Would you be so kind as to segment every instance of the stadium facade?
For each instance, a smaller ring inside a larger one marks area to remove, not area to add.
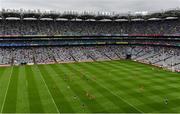
[[[106,14],[99,13],[95,14],[89,13],[84,13],[80,14],[72,12],[61,13],[52,12],[50,13],[14,11],[2,10],[0,14],[1,19],[0,22],[0,64],[3,65],[35,64],[45,64],[52,63],[73,62],[96,61],[108,60],[129,59],[141,62],[154,65],[176,71],[180,71],[180,49],[179,51],[180,43],[180,10],[172,10],[161,13],[155,13],[147,15],[132,15]]]

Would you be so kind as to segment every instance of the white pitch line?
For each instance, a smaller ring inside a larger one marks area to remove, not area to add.
[[[52,98],[52,94],[51,94],[49,89],[45,81],[43,76],[42,75],[40,70],[38,66],[36,66],[39,72],[44,84],[45,84],[46,87],[48,91],[49,95],[50,95],[53,102],[57,111],[58,111],[59,114],[60,112],[57,106],[53,97]]]
[[[112,92],[107,88],[103,86],[96,82],[97,84],[109,91],[109,92],[117,97],[118,97],[123,101],[131,106],[138,111],[142,113],[145,113],[142,111],[132,104],[128,102],[121,97],[117,95]]]
[[[12,65],[10,76],[8,83],[7,90],[6,88],[5,98],[4,98],[1,110],[1,114],[2,113],[4,108],[6,97],[7,99],[7,93],[9,88],[10,82],[12,75],[13,67]]]
[[[132,104],[128,102],[121,97],[117,95],[110,91],[112,90],[109,90],[109,89],[105,87],[93,80],[91,81],[93,81],[99,85],[100,86],[106,89],[107,90],[112,94],[119,98],[123,101],[128,104],[132,107],[138,111],[142,113],[145,113],[142,111]],[[75,70],[79,72],[81,71]],[[83,75],[85,74],[83,73],[82,73]],[[87,76],[86,74],[85,76]],[[91,73],[90,72],[90,74],[91,74]],[[88,75],[88,77],[89,77],[89,76]]]

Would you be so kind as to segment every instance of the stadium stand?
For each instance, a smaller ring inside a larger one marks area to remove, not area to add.
[[[79,46],[81,47],[50,47],[28,48],[18,48],[14,49],[8,48],[1,48],[0,54],[1,58],[0,64],[13,64],[17,65],[22,63],[33,64],[37,63],[38,64],[42,64],[47,63],[45,64],[54,63],[75,62],[99,61],[106,60],[110,60],[125,59],[126,55],[130,47],[131,51],[132,59],[137,61],[155,65],[158,66],[165,67],[169,69],[174,68],[175,70],[179,70],[180,66],[180,52],[179,48],[156,47],[138,46],[95,46],[85,47]]]
[[[102,21],[98,19],[102,16],[96,16],[92,17],[97,21],[88,21],[87,19],[83,19],[80,21],[71,20],[74,18],[69,18],[69,15],[66,15],[67,20],[66,21],[54,19],[52,20],[41,20],[42,14],[37,19],[33,20],[25,20],[25,14],[20,13],[8,12],[3,11],[1,14],[2,19],[0,21],[0,34],[1,38],[0,47],[0,65],[38,64],[60,63],[65,62],[75,62],[113,60],[130,58],[133,60],[150,64],[178,71],[180,70],[180,62],[179,37],[172,40],[170,36],[180,36],[180,23],[179,18],[173,19],[164,19],[168,17],[158,20],[152,20],[136,21],[128,20],[131,17],[126,17],[127,21],[117,21],[111,17],[111,21]],[[113,35],[123,35],[125,38],[129,36],[136,36],[135,38],[131,39],[126,39],[126,42],[117,42]],[[75,36],[85,36],[89,38],[92,36],[109,36],[109,38],[105,40],[105,39],[92,38],[91,40],[76,39]],[[137,36],[168,36],[165,40],[150,39],[146,37],[142,40],[136,40],[140,37]],[[53,36],[65,36],[69,38],[55,40]],[[11,17],[15,17],[13,15],[22,17],[17,20],[14,19],[10,20],[5,18]],[[49,37],[45,40],[40,38],[38,39],[39,36],[43,37],[44,36]],[[116,44],[120,44],[118,45],[111,44],[114,40]],[[153,18],[153,14],[148,16],[152,18]],[[53,17],[54,13],[48,16]],[[108,18],[106,15],[102,19]],[[30,36],[29,38],[25,38],[24,36]],[[119,45],[122,43],[127,45]],[[70,39],[75,39],[71,42]],[[15,39],[14,36],[19,37]],[[78,18],[77,15],[74,19]],[[179,17],[179,14],[175,16]],[[34,36],[36,38],[30,38]],[[171,13],[168,15],[171,16]],[[123,17],[119,17],[118,19]]]
[[[27,20],[22,21],[18,20],[8,20],[4,21],[0,21],[1,28],[0,31],[0,35],[90,35],[95,34],[93,35],[102,34],[175,34],[180,33],[180,25],[179,20],[173,20],[155,21],[141,22],[137,21],[133,22],[102,22],[97,21],[97,22],[86,21],[80,22],[82,21],[55,21],[57,22],[45,20],[47,21]]]

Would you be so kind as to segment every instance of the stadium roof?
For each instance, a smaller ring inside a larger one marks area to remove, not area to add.
[[[51,11],[47,12],[42,12],[38,10],[34,11],[28,10],[27,11],[21,10],[8,10],[2,9],[2,11],[0,11],[0,16],[2,19],[13,18],[18,18],[22,20],[26,18],[34,18],[38,20],[45,18],[53,19],[54,20],[61,19],[74,20],[78,19],[79,20],[91,20],[91,19],[99,21],[102,20],[109,20],[114,21],[118,20],[125,19],[129,21],[134,20],[150,20],[155,18],[156,19],[164,20],[165,19],[169,19],[170,16],[172,19],[180,19],[180,10],[178,9],[165,11],[161,12],[157,12],[144,15],[142,14],[129,14],[131,13],[123,14],[112,13],[96,12],[98,13],[87,12],[79,13],[71,11],[67,12],[63,12],[63,13]]]

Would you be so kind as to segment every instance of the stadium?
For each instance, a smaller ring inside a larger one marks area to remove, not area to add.
[[[180,113],[180,93],[179,76],[180,68],[180,10],[169,10],[162,12],[157,12],[145,15],[135,15],[127,14],[123,15],[114,13],[95,13],[85,12],[81,13],[71,12],[66,12],[62,13],[56,12],[45,12],[26,10],[15,10],[3,9],[0,13],[0,96],[0,113],[174,113]]]

